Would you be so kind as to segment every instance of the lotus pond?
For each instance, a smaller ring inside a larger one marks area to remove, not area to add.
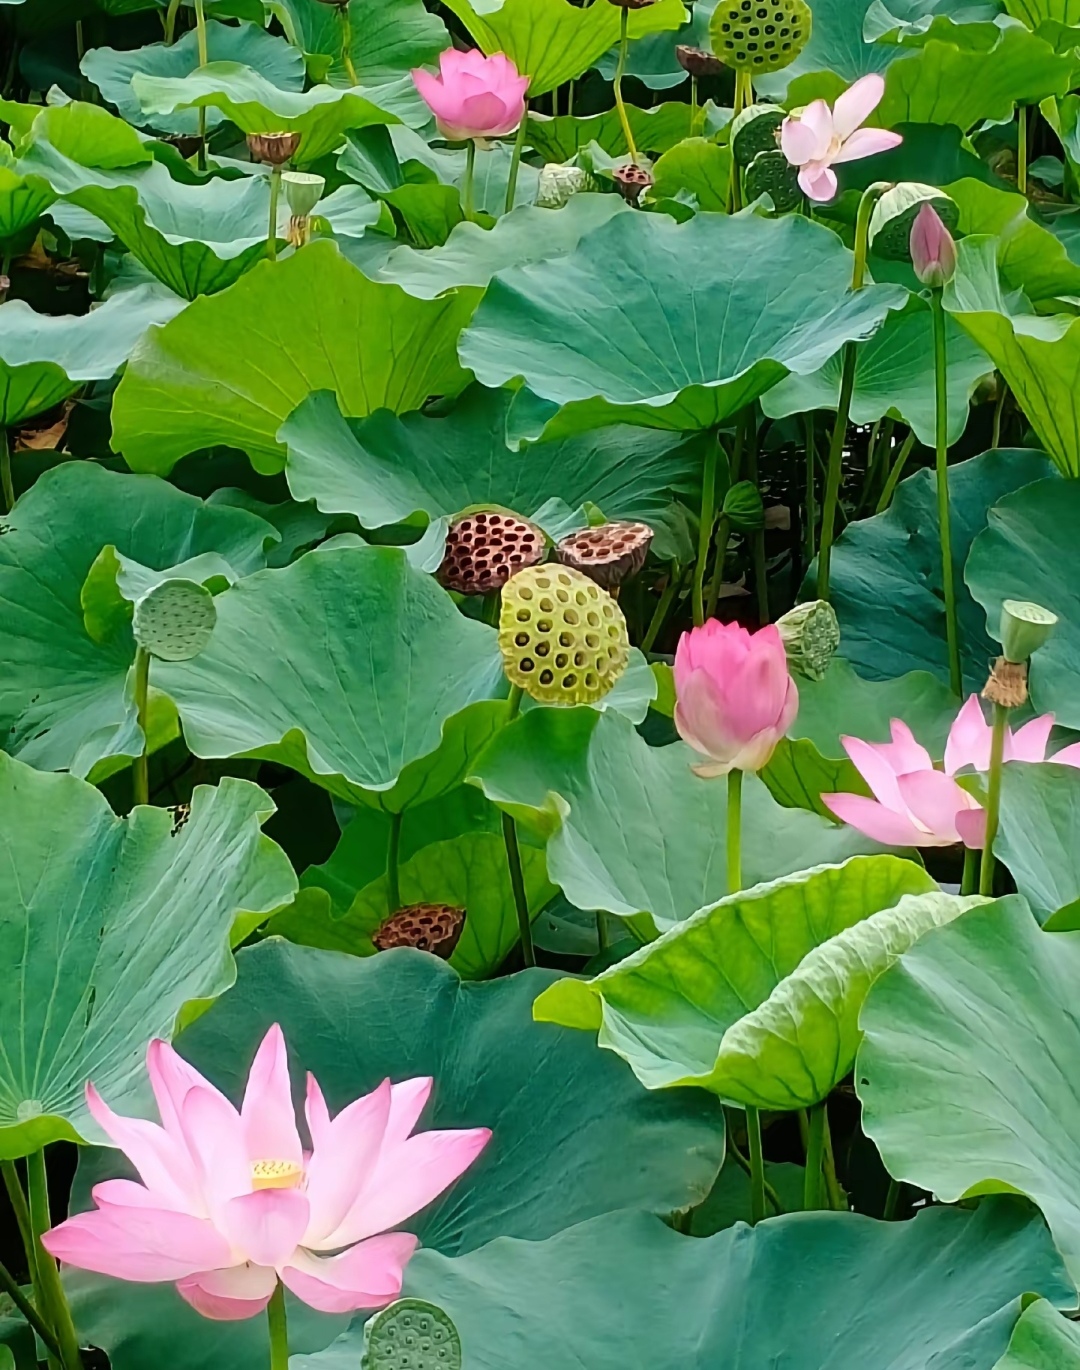
[[[263,0],[0,0],[0,1370],[1080,1370],[1080,0]]]

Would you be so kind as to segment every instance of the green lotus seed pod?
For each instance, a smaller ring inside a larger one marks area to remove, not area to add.
[[[824,679],[829,664],[840,644],[841,634],[836,612],[827,601],[815,600],[798,605],[776,621],[776,626],[780,633],[791,669],[811,680]]]
[[[625,671],[629,657],[629,641],[625,619],[615,599],[587,576],[567,566],[549,564],[524,569],[513,576],[502,589],[499,642],[507,678],[538,702],[565,706],[594,703],[606,695]]]
[[[910,239],[912,227],[922,205],[929,200],[951,234],[956,234],[959,221],[959,207],[949,196],[935,187],[912,182],[902,182],[884,193],[875,205],[869,231],[869,240],[874,254],[886,259],[910,262]]]
[[[565,206],[574,195],[590,188],[590,177],[584,168],[548,162],[540,172],[535,204],[539,207],[557,209]]]
[[[136,643],[151,655],[165,661],[181,661],[193,659],[207,646],[216,624],[217,613],[213,595],[205,586],[186,579],[164,580],[136,601],[132,625]]]
[[[710,24],[710,37],[715,54],[729,66],[757,75],[777,71],[789,65],[808,43],[812,26],[812,12],[804,0],[719,0]]]
[[[295,217],[308,217],[313,213],[325,190],[326,182],[324,177],[313,174],[289,171],[282,174],[282,182],[290,212]]]
[[[769,194],[776,211],[780,213],[791,212],[800,206],[803,200],[803,193],[798,181],[798,168],[790,165],[781,150],[759,152],[744,173],[744,186],[747,202],[751,203],[764,194]]]
[[[406,1298],[392,1304],[369,1319],[364,1328],[364,1342],[360,1370],[462,1370],[463,1363],[461,1341],[454,1323],[442,1309],[421,1300]]]
[[[1058,616],[1036,603],[1013,600],[1005,600],[1002,605],[999,634],[1006,660],[1013,663],[1025,663],[1051,636],[1058,622]]]
[[[747,167],[760,152],[776,151],[778,146],[778,134],[785,117],[784,111],[775,105],[754,104],[743,110],[732,123],[730,141],[733,157],[738,166]]]

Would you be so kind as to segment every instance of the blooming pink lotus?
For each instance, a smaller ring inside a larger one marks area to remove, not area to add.
[[[798,712],[798,691],[789,673],[785,649],[778,629],[772,624],[752,634],[738,624],[725,624],[713,619],[681,636],[676,653],[674,672],[677,701],[674,717],[681,738],[708,760],[692,768],[701,776],[716,777],[737,770],[757,772],[765,766]]]
[[[440,54],[440,74],[436,76],[422,69],[414,69],[411,74],[421,96],[434,113],[441,136],[453,141],[504,136],[518,129],[525,113],[525,97],[530,78],[519,74],[514,62],[500,52],[488,57],[478,50],[460,51],[450,48]]]
[[[851,793],[822,794],[822,799],[835,816],[883,844],[895,846],[945,846],[961,842],[976,850],[984,845],[986,816],[981,803],[953,778],[966,768],[981,773],[989,770],[992,730],[985,719],[978,696],[970,696],[950,728],[942,771],[936,770],[928,752],[915,739],[907,725],[898,719],[891,720],[891,743],[873,744],[851,736],[841,738],[844,748],[872,792],[873,798]],[[1015,732],[1006,733],[1004,759],[1043,763],[1055,716],[1049,714],[1036,718]],[[1050,758],[1056,763],[1080,767],[1080,744],[1072,745]]]
[[[151,1042],[146,1061],[162,1124],[117,1115],[88,1084],[87,1101],[93,1117],[133,1164],[144,1183],[120,1179],[98,1184],[93,1191],[96,1209],[74,1216],[45,1234],[43,1244],[54,1257],[76,1267],[134,1282],[175,1282],[182,1297],[207,1318],[237,1321],[265,1310],[280,1281],[305,1303],[328,1314],[381,1308],[399,1296],[405,1267],[417,1246],[416,1236],[391,1230],[434,1199],[469,1167],[490,1139],[488,1129],[413,1132],[433,1084],[428,1078],[392,1085],[388,1080],[332,1117],[316,1080],[308,1075],[306,1116],[313,1149],[305,1151],[295,1120],[284,1035],[276,1024],[266,1035],[255,1057],[240,1110],[162,1040]]]
[[[862,128],[863,123],[877,107],[884,95],[885,83],[879,74],[871,74],[860,79],[838,98],[831,110],[824,100],[815,100],[799,114],[787,117],[782,124],[780,146],[789,163],[799,168],[799,185],[809,198],[822,203],[836,196],[838,184],[832,165],[861,159],[894,148],[902,142],[902,136],[890,131]]]
[[[931,203],[927,201],[921,207],[912,225],[910,236],[910,252],[915,273],[921,284],[940,289],[954,277],[957,264],[956,245],[947,227]]]

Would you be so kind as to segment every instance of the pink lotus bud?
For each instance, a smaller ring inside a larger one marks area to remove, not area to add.
[[[681,637],[677,650],[674,670],[677,698],[675,722],[682,739],[708,760],[693,768],[697,774],[708,777],[723,775],[734,769],[757,772],[765,766],[798,712],[798,692],[789,672],[785,648],[777,627],[770,625],[753,634],[738,625],[711,620]]]
[[[450,141],[504,136],[517,130],[525,113],[525,97],[530,78],[519,74],[515,64],[501,52],[487,57],[477,49],[463,52],[450,48],[440,54],[440,73],[437,77],[422,69],[414,69],[411,74],[421,96],[434,113],[441,135]]]
[[[915,273],[922,284],[938,289],[951,280],[956,271],[957,257],[955,243],[948,229],[931,203],[927,201],[922,206],[912,226],[910,237],[910,251]]]

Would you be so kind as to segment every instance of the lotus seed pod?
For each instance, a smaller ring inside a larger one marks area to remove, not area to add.
[[[615,169],[612,174],[615,185],[622,197],[631,205],[637,205],[643,192],[654,184],[652,173],[646,168],[630,163]]]
[[[444,1311],[433,1305],[417,1299],[407,1298],[398,1301],[371,1317],[366,1324],[360,1370],[462,1370],[462,1350],[460,1338],[454,1323]]]
[[[564,165],[559,163],[547,163],[540,173],[536,201],[536,206],[551,209],[557,209],[565,206],[574,195],[589,188],[590,177],[584,168]]]
[[[482,511],[462,518],[452,524],[447,536],[443,561],[437,573],[437,579],[445,588],[467,595],[483,595],[501,589],[514,573],[543,561],[546,554],[546,537],[538,527],[513,515],[497,511]]]
[[[731,67],[757,75],[777,71],[790,64],[806,45],[811,34],[812,14],[805,0],[719,0],[710,24],[710,37],[715,54]]]
[[[724,70],[724,63],[712,53],[691,45],[680,44],[675,47],[675,56],[681,67],[690,75],[699,78],[721,75]]]
[[[778,149],[758,153],[746,170],[744,177],[744,185],[747,201],[751,203],[765,193],[769,195],[776,211],[781,213],[792,212],[803,202],[803,193],[798,182],[798,168],[789,164],[783,153]]]
[[[594,703],[606,695],[625,671],[629,657],[629,640],[625,620],[617,602],[590,578],[568,566],[555,565],[529,568],[514,575],[503,588],[499,628],[499,644],[508,679],[538,702],[565,706]]]
[[[289,208],[294,217],[308,217],[313,213],[325,191],[326,183],[324,176],[291,171],[282,173],[282,183]]]
[[[288,162],[298,149],[301,139],[301,134],[292,132],[273,132],[269,133],[249,133],[246,140],[250,154],[254,160],[274,166],[280,166]]]
[[[951,198],[935,187],[912,182],[901,182],[884,193],[876,203],[871,219],[868,239],[875,254],[888,260],[910,261],[910,239],[912,226],[923,204],[929,201],[951,234],[955,234],[959,221],[959,208]]]
[[[196,657],[208,645],[216,623],[217,614],[214,598],[206,587],[194,581],[183,579],[164,580],[148,591],[135,604],[132,624],[135,640],[149,655],[165,661],[185,661]]]
[[[1005,600],[1002,605],[999,634],[1005,659],[1012,663],[1026,662],[1051,636],[1058,622],[1058,616],[1036,603],[1013,600]]]
[[[605,589],[615,589],[642,569],[654,534],[653,529],[641,522],[613,522],[599,527],[580,530],[562,539],[556,547],[556,557],[563,564],[583,573]]]
[[[780,633],[791,669],[811,680],[817,681],[823,679],[830,663],[840,644],[841,634],[836,612],[827,601],[815,600],[798,605],[777,620],[776,626]]]
[[[778,147],[778,134],[785,117],[784,111],[776,106],[756,104],[744,109],[732,122],[730,142],[734,159],[739,166],[748,167],[759,153],[776,151]]]
[[[405,907],[383,922],[373,936],[372,941],[378,950],[383,951],[398,947],[408,947],[428,952],[445,960],[449,959],[458,944],[466,919],[466,909],[444,904],[419,904]]]

